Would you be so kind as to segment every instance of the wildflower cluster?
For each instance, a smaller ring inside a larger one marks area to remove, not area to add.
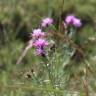
[[[47,33],[46,35],[46,32],[43,32],[41,28],[38,28],[33,30],[31,35],[32,39],[29,41],[29,45],[30,47],[34,47],[35,49],[35,53],[36,55],[40,55],[41,56],[46,54],[45,49],[46,46],[48,46],[48,42],[45,37],[46,37]],[[70,15],[65,18],[64,22],[68,27],[70,25],[76,27],[80,27],[82,25],[80,19],[76,18],[74,15]],[[48,17],[43,19],[42,18],[41,27],[44,28],[50,26],[53,24],[53,19]]]
[[[64,76],[63,69],[65,72],[68,64],[68,67],[71,71],[70,62],[70,57],[75,56],[77,49],[70,46],[70,41],[71,39],[73,43],[78,39],[74,39],[77,35],[76,36],[77,31],[76,29],[80,27],[81,27],[82,24],[80,19],[79,19],[73,15],[67,15],[69,16],[65,17],[65,20],[61,20],[64,22],[64,26],[62,23],[62,27],[61,24],[62,22],[57,25],[61,27],[53,26],[55,25],[55,22],[53,22],[53,19],[48,17],[43,19],[41,22],[40,27],[37,28],[32,30],[31,37],[32,37],[28,44],[28,45],[24,53],[18,61],[17,64],[20,63],[21,59],[25,56],[26,53],[29,48],[34,48],[35,50],[35,55],[43,57],[42,60],[42,64],[44,64],[42,68],[44,68],[42,74],[44,77],[41,76],[39,77],[40,79],[37,78],[38,76],[37,74],[36,77],[40,83],[40,84],[44,84],[44,83],[47,79],[48,83],[45,84],[52,84],[51,85],[54,90],[57,88],[62,88],[62,86],[64,79],[60,76]],[[60,35],[65,35],[66,37],[66,41],[64,42],[63,43],[56,40],[56,42],[51,38],[50,39],[52,40],[49,40],[48,35],[56,37],[54,36],[56,36],[60,37],[63,41],[63,36]],[[58,33],[54,34],[54,30],[58,32],[64,31],[64,33],[59,35]],[[52,25],[48,31],[49,28],[46,27],[50,26]],[[48,32],[49,31],[50,31],[50,33],[46,33],[45,30]],[[57,42],[58,42],[57,46],[56,43]],[[62,29],[65,28],[65,30]],[[68,58],[65,57],[69,56],[68,57]],[[52,93],[55,94],[55,92]],[[51,95],[54,96],[56,95]],[[59,66],[60,64],[60,68]],[[74,74],[73,72],[72,74]]]
[[[28,45],[30,48],[33,47],[36,49],[35,52],[36,55],[44,56],[46,54],[45,51],[45,47],[48,46],[48,42],[45,38],[47,34],[46,33],[41,30],[43,29],[38,28],[33,30],[31,35],[32,39],[30,40]],[[46,27],[50,25],[52,25],[53,21],[54,20],[48,17],[46,19],[45,17],[42,21],[41,25],[42,27]]]
[[[46,33],[44,31],[43,33],[41,29],[34,29],[31,35],[32,35],[32,40],[30,42],[32,43],[30,43],[32,47],[36,48],[36,50],[35,54],[38,55],[45,55],[45,52],[44,48],[48,45],[48,43],[45,38],[44,38]]]

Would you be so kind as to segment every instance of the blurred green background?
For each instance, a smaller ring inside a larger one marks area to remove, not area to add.
[[[20,82],[24,82],[24,84],[30,84],[31,82],[30,80],[26,81],[28,80],[24,79],[24,75],[26,72],[27,71],[31,69],[31,67],[35,69],[38,65],[38,59],[35,58],[32,52],[32,50],[29,50],[29,51],[22,61],[22,63],[18,65],[16,65],[16,61],[20,55],[22,51],[22,50],[25,46],[26,42],[30,39],[28,34],[32,32],[32,29],[37,28],[40,23],[42,18],[45,17],[50,16],[56,20],[58,19],[58,16],[60,16],[62,11],[62,16],[66,16],[66,14],[70,14],[73,13],[80,18],[81,18],[83,25],[81,29],[80,28],[81,35],[83,39],[81,41],[83,46],[84,46],[86,53],[88,56],[88,58],[93,57],[95,58],[93,61],[89,59],[90,62],[95,70],[96,70],[95,65],[96,65],[96,42],[91,44],[89,43],[85,45],[83,45],[84,41],[85,40],[89,38],[93,39],[95,38],[96,40],[96,0],[64,0],[63,12],[62,9],[62,4],[63,0],[0,0],[0,96],[42,96],[39,91],[33,92],[33,94],[31,90],[26,90],[29,92],[22,91],[22,89],[18,88],[17,89],[13,88],[14,91],[10,90],[7,89],[9,88],[4,88],[3,85],[11,84],[11,85],[15,83],[17,84]],[[86,45],[86,49],[85,47]]]

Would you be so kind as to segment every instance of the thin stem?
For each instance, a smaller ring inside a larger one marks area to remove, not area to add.
[[[89,96],[88,84],[87,77],[87,69],[84,69],[84,73],[83,84],[85,91],[85,96]]]
[[[64,8],[64,0],[62,2],[62,6],[61,13],[62,15]]]
[[[62,27],[61,29],[62,21],[62,15],[64,7],[64,0],[61,2],[63,4],[60,4],[60,11],[59,22],[58,26],[59,30],[59,32],[62,32]]]
[[[32,47],[29,43],[24,49],[21,55],[18,59],[16,63],[16,64],[20,64],[22,60],[27,53],[28,51],[31,47]],[[30,41],[31,41],[31,40],[30,39]]]
[[[47,69],[50,81],[53,88],[54,89],[55,89],[54,85],[52,73],[51,75],[50,70],[47,65],[46,68]],[[54,91],[54,95],[56,96],[56,93]]]
[[[55,90],[54,81],[53,82],[54,79],[52,73],[51,75],[51,70],[50,70],[48,62],[49,62],[46,56],[44,61],[46,69],[47,70],[50,81],[51,84],[54,90]],[[54,95],[56,96],[56,93],[54,91]]]

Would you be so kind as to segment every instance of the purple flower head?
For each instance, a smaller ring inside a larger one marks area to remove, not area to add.
[[[75,18],[73,24],[74,26],[79,27],[82,25],[80,19]]]
[[[44,39],[39,38],[39,39],[34,42],[34,47],[36,47],[36,52],[35,53],[36,55],[45,56],[45,52],[44,48],[48,45],[48,42]]]
[[[75,16],[74,15],[70,15],[66,17],[65,22],[68,24],[73,24],[73,23]]]
[[[44,31],[43,33],[42,30],[38,28],[39,29],[34,29],[32,35],[32,37],[39,38],[40,37],[44,37],[45,35]]]
[[[48,42],[44,39],[39,38],[39,39],[34,42],[34,46],[37,48],[43,48],[48,45]]]
[[[53,23],[53,19],[48,17],[44,19],[43,18],[41,25],[43,27],[45,27],[52,24]]]
[[[35,54],[40,56],[45,55],[45,51],[42,49],[41,48],[37,48]]]
[[[65,20],[66,24],[68,25],[72,25],[76,27],[80,27],[82,25],[80,19],[76,18],[74,15],[70,15],[66,17]]]

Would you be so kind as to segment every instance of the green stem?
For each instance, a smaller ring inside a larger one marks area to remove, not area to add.
[[[44,61],[46,69],[47,70],[50,81],[51,84],[53,89],[55,90],[54,81],[53,75],[51,73],[50,67],[49,66],[51,65],[47,65],[49,61],[48,60],[46,56]],[[54,94],[56,96],[55,91]]]

